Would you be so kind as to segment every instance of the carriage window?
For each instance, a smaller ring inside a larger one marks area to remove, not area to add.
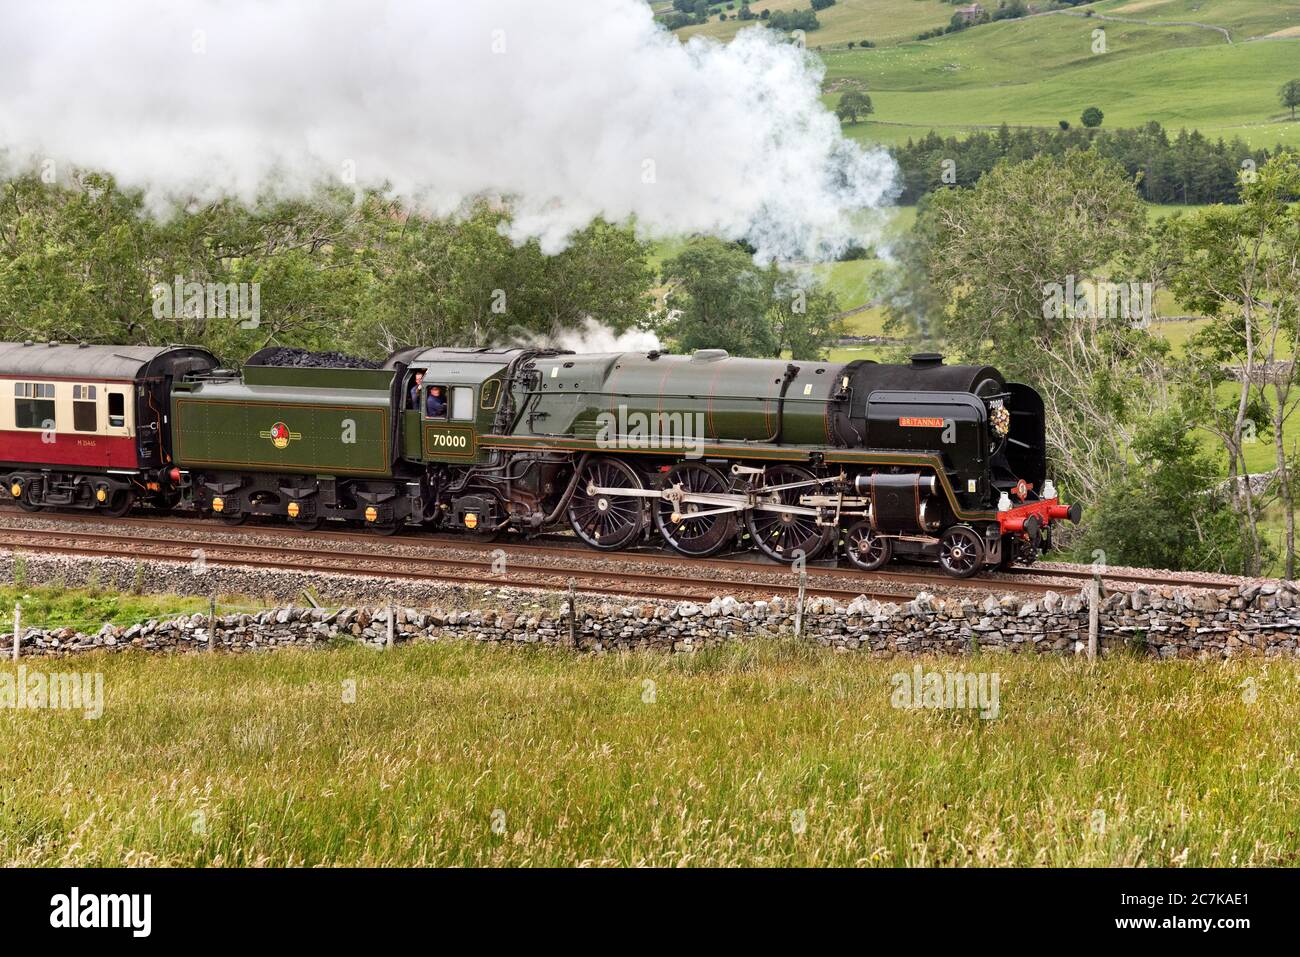
[[[108,404],[109,426],[113,428],[121,428],[125,426],[125,398],[123,394],[118,392],[109,392],[108,397]]]
[[[454,387],[451,391],[451,419],[456,420],[466,421],[474,419],[473,396],[473,389],[469,387]]]
[[[97,387],[77,385],[73,387],[73,427],[75,431],[86,432],[95,432],[98,427]]]
[[[21,383],[15,383],[15,426],[20,429],[43,429],[53,427],[56,419],[56,414],[54,398],[55,388],[52,383]]]

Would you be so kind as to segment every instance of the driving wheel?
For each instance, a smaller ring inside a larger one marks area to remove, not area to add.
[[[789,511],[776,511],[765,509],[751,509],[746,512],[746,524],[753,542],[767,555],[780,562],[792,563],[802,556],[805,561],[811,561],[821,554],[833,541],[836,529],[833,525],[817,525],[816,516]],[[771,491],[760,490],[757,495],[758,502],[769,505],[784,505],[798,507],[801,496],[815,494],[818,489],[813,472],[795,466],[775,466],[764,470],[762,487]]]
[[[636,541],[645,526],[645,510],[643,498],[635,495],[620,495],[611,491],[592,491],[617,489],[642,490],[644,485],[636,472],[624,462],[609,457],[587,461],[569,504],[568,513],[569,522],[576,535],[590,547],[602,550],[614,550],[624,548]]]
[[[694,557],[713,555],[734,539],[736,529],[736,512],[719,510],[725,507],[707,503],[687,502],[675,503],[668,499],[659,499],[654,510],[654,522],[665,542],[679,553]],[[730,482],[717,470],[703,463],[685,462],[672,467],[664,477],[664,489],[670,489],[678,485],[684,493],[708,494],[724,494],[730,492]]]

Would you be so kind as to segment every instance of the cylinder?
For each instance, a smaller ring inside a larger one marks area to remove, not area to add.
[[[873,473],[857,476],[854,482],[856,491],[869,499],[871,524],[875,530],[886,533],[916,533],[932,531],[939,526],[936,503],[931,499],[937,488],[937,479],[933,474],[909,473]]]

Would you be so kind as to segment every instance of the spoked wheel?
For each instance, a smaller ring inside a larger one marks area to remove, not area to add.
[[[588,461],[584,467],[568,509],[569,522],[575,533],[590,547],[603,550],[621,549],[635,542],[645,527],[644,498],[633,495],[624,496],[605,491],[593,493],[592,489],[619,489],[642,490],[644,485],[637,473],[627,464],[613,458],[599,458]]]
[[[717,511],[724,506],[704,503],[684,502],[679,506],[666,499],[659,499],[654,510],[654,522],[665,542],[681,554],[696,557],[712,555],[726,546],[736,535],[735,511]],[[673,467],[664,477],[664,488],[680,485],[685,492],[707,494],[722,494],[730,491],[730,482],[721,472],[703,463],[683,462]]]
[[[106,502],[101,510],[104,514],[115,518],[122,517],[128,513],[134,504],[135,496],[129,489],[119,489],[110,493]]]
[[[893,547],[892,540],[880,535],[872,529],[869,521],[861,521],[848,528],[844,538],[844,548],[845,556],[856,568],[866,571],[874,571],[889,563],[892,557]]]
[[[792,563],[802,556],[806,562],[815,559],[834,541],[836,527],[818,525],[815,516],[793,512],[752,509],[746,512],[746,524],[753,542],[767,555],[780,562]],[[801,484],[814,482],[816,477],[808,470],[794,466],[775,466],[765,470],[763,478],[765,488],[777,487],[772,491],[758,493],[759,502],[768,504],[798,506],[801,496],[817,493],[817,485]],[[778,487],[795,484],[800,487],[784,488]]]
[[[985,552],[983,542],[973,529],[965,526],[954,526],[946,531],[941,538],[939,550],[939,564],[946,573],[957,578],[968,578],[978,572],[982,566]]]

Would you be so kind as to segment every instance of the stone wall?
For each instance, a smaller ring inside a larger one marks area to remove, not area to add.
[[[560,645],[591,652],[644,648],[689,652],[711,644],[765,636],[788,637],[796,633],[794,603],[781,600],[742,602],[725,596],[705,604],[658,602],[614,603],[580,599],[572,616],[568,604],[519,612],[519,601],[505,600],[501,605],[517,610],[421,608],[397,608],[394,614],[394,642],[452,639]],[[1066,655],[1083,653],[1088,631],[1088,607],[1082,594],[1049,595],[1036,599],[943,600],[924,594],[905,604],[884,604],[859,598],[846,606],[827,599],[810,599],[805,610],[802,637],[837,650],[882,656],[983,652]],[[1103,600],[1100,616],[1102,653],[1122,650],[1164,658],[1220,659],[1241,656],[1296,657],[1300,629],[1300,585],[1282,582],[1220,593],[1164,588],[1114,593]],[[351,641],[378,647],[386,644],[388,628],[386,608],[322,609],[285,607],[252,614],[224,615],[216,620],[215,648],[239,651]],[[90,636],[69,630],[24,632],[23,656],[63,656],[87,650],[117,651],[134,648],[151,651],[202,650],[208,646],[206,614],[165,621],[150,621],[124,628],[106,625]],[[0,636],[0,649],[11,649],[11,635]]]

